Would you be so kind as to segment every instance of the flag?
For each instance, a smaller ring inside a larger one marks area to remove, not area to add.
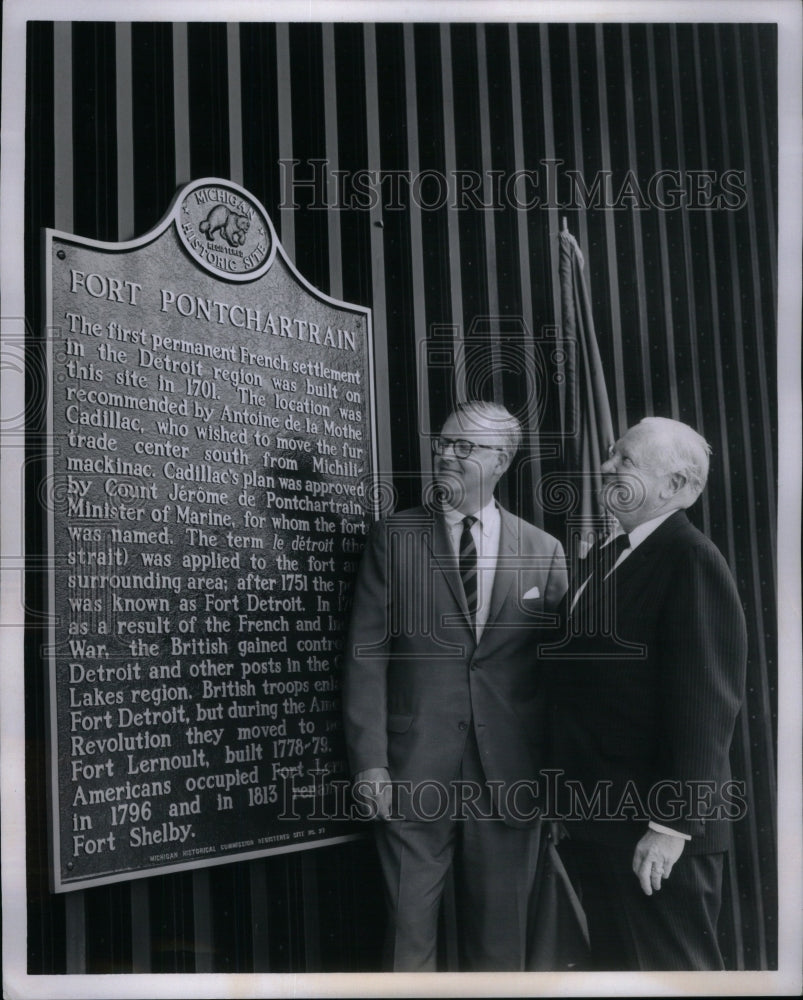
[[[607,457],[609,446],[615,441],[610,406],[594,326],[590,300],[583,273],[584,259],[576,240],[569,232],[564,218],[560,235],[559,269],[562,319],[561,325],[565,360],[565,391],[563,397],[562,428],[564,436],[565,470],[578,485],[580,497],[576,513],[591,521],[606,516],[599,499],[602,483],[600,467]]]

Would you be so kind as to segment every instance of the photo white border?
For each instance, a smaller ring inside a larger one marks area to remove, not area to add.
[[[25,847],[23,629],[18,621],[23,603],[23,496],[3,490],[0,526],[0,662],[3,670],[0,703],[0,779],[4,995],[10,998],[237,997],[446,996],[799,995],[803,987],[803,815],[800,544],[801,480],[801,244],[803,240],[801,54],[803,50],[803,9],[797,0],[628,0],[546,2],[540,0],[290,0],[76,0],[5,0],[2,7],[2,116],[0,120],[0,433],[24,407],[24,376],[21,352],[7,352],[6,341],[24,334],[24,213],[26,22],[34,20],[55,21],[377,21],[651,22],[778,22],[779,229],[778,366],[779,492],[778,526],[779,646],[778,750],[779,970],[770,972],[639,974],[635,973],[347,974],[27,975]],[[25,458],[21,439],[4,437],[0,454],[0,483],[19,483]]]

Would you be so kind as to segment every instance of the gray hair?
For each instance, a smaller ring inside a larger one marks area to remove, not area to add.
[[[457,405],[451,415],[455,416],[462,427],[475,433],[479,430],[501,437],[511,459],[516,453],[521,445],[523,435],[520,422],[503,405],[482,400],[468,400]],[[481,421],[486,425],[479,429],[474,421]]]
[[[692,503],[701,494],[706,484],[709,468],[710,445],[698,432],[688,425],[676,420],[662,417],[645,417],[635,426],[661,438],[662,447],[653,454],[645,456],[652,466],[666,473],[681,473],[685,475]]]

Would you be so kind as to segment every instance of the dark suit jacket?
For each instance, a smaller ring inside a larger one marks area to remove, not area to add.
[[[570,635],[550,669],[551,735],[550,763],[565,772],[565,778],[582,782],[587,802],[598,783],[610,783],[608,801],[615,807],[623,800],[634,803],[629,819],[608,821],[595,818],[568,824],[572,836],[614,846],[635,846],[650,819],[693,836],[685,849],[688,854],[724,850],[728,842],[728,820],[738,812],[740,796],[730,786],[729,748],[744,692],[747,639],[743,612],[730,571],[716,547],[678,510],[645,539],[597,591],[597,600],[610,600],[615,635]],[[637,814],[643,804],[647,815]]]
[[[568,583],[562,549],[557,540],[501,508],[500,543],[489,616],[478,644],[469,626],[461,581],[443,517],[426,507],[396,513],[373,527],[358,574],[344,664],[343,699],[346,741],[352,772],[387,766],[393,780],[448,783],[458,777],[469,725],[473,721],[486,778],[505,783],[536,779],[544,740],[544,680],[535,655],[536,641],[558,622],[556,613]]]

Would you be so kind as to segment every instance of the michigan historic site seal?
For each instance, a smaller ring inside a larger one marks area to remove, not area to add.
[[[243,190],[233,183],[201,181],[185,190],[176,222],[181,241],[188,251],[200,264],[214,275],[236,281],[249,280],[264,272],[270,264],[275,248],[275,237],[269,218],[260,205]]]

